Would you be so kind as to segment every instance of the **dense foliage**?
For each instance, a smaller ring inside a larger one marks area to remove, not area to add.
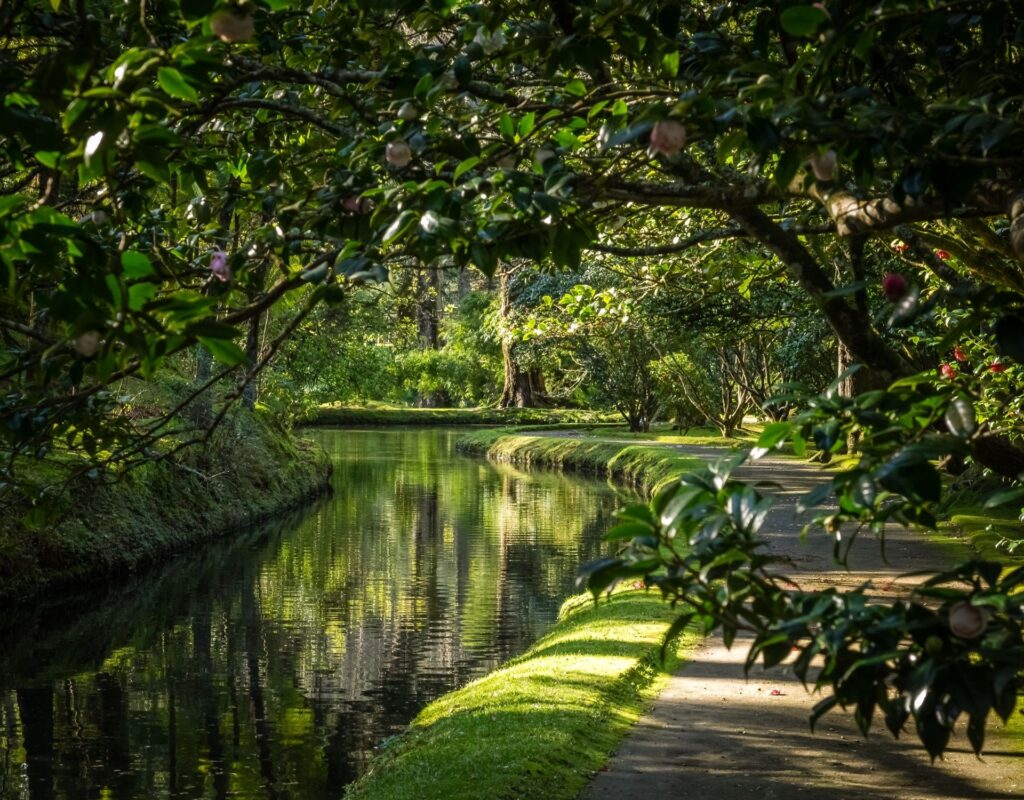
[[[768,430],[763,447],[810,440],[827,455],[854,444],[862,457],[831,483],[840,510],[823,515],[824,530],[894,521],[933,525],[944,482],[938,469],[973,468],[992,503],[1024,499],[1020,407],[1024,337],[1023,10],[1004,0],[941,4],[914,0],[845,0],[814,5],[751,0],[720,5],[598,0],[478,4],[179,0],[165,3],[17,0],[0,8],[0,270],[3,280],[5,486],[25,486],[18,474],[35,459],[57,459],[88,475],[145,456],[167,434],[200,441],[236,400],[249,401],[265,367],[325,304],[349,304],[376,282],[416,280],[419,297],[439,298],[437,272],[472,267],[502,277],[501,319],[511,319],[510,270],[525,263],[578,272],[590,255],[646,264],[623,279],[654,305],[712,285],[762,299],[774,283],[794,289],[838,340],[837,362],[862,365],[839,390],[802,402],[807,412]],[[622,574],[636,574],[703,605],[706,621],[749,612],[754,627],[802,646],[834,629],[835,665],[863,665],[829,674],[839,703],[909,696],[921,738],[933,755],[943,750],[950,725],[966,711],[976,750],[987,710],[1010,713],[1023,683],[1021,575],[986,564],[963,567],[960,593],[940,607],[804,598],[760,583],[749,491],[728,483],[694,484],[695,509],[723,508],[720,527],[657,517],[622,558],[591,575],[595,590]],[[735,366],[736,343],[713,336],[672,351],[692,398],[728,423],[730,400],[713,378]],[[195,390],[141,421],[126,410],[121,382],[178,368],[194,359]],[[477,381],[435,354],[421,355],[412,392],[438,396]],[[510,398],[542,393],[535,362],[504,373]],[[743,344],[782,359],[776,329]],[[416,334],[440,353],[441,332],[427,313]],[[184,414],[208,387],[217,387],[217,407]],[[944,643],[921,662],[919,633],[931,630]],[[693,551],[683,557],[662,535],[680,528]],[[973,638],[956,624],[964,614],[986,620]],[[502,353],[514,353],[512,339],[495,325]],[[296,351],[295,370],[317,371]],[[954,687],[981,686],[968,701]],[[686,575],[711,582],[704,594]],[[634,406],[637,428],[650,415]]]

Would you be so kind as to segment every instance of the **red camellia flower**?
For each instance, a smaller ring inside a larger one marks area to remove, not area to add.
[[[650,138],[649,153],[652,157],[656,155],[672,156],[678,154],[683,148],[686,142],[686,130],[682,124],[674,120],[661,120],[654,125],[651,131]]]
[[[943,378],[950,380],[954,379],[957,374],[957,369],[951,364],[945,363],[940,366],[939,371]]]
[[[956,361],[961,362],[965,362],[969,360],[966,354],[960,346],[955,346],[953,350],[953,355]]]
[[[884,276],[882,283],[882,290],[884,295],[891,301],[897,301],[906,293],[908,286],[906,279],[898,273],[889,273]]]
[[[952,256],[949,252],[943,249],[939,249],[935,251],[935,255],[941,260],[947,260]]]
[[[1007,368],[1006,365],[998,362],[994,362],[989,366],[989,370],[994,373],[1000,373],[1005,372]]]
[[[903,253],[909,250],[909,245],[906,243],[899,240],[894,240],[891,244],[892,249],[899,253]]]

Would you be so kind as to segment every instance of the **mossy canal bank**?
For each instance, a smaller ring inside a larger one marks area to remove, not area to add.
[[[431,703],[416,717],[408,731],[386,745],[363,777],[347,790],[346,800],[395,800],[429,798],[452,800],[480,800],[504,798],[556,800],[575,798],[658,691],[681,653],[696,642],[696,635],[686,633],[679,639],[664,668],[659,664],[661,641],[675,613],[653,593],[629,590],[595,606],[589,597],[579,596],[566,601],[556,625],[529,650],[488,675]]]
[[[639,441],[635,444],[574,436],[546,436],[535,433],[519,433],[505,429],[489,429],[465,434],[456,441],[456,450],[466,455],[486,457],[492,460],[528,466],[548,467],[588,475],[605,477],[615,482],[649,493],[685,472],[700,467],[704,459],[728,454],[729,450],[719,447],[703,447],[683,453],[669,445]]]
[[[192,448],[176,459],[151,462],[125,473],[112,483],[81,481],[55,497],[42,524],[28,524],[24,508],[9,513],[0,528],[0,602],[17,603],[46,589],[105,579],[144,567],[207,540],[243,528],[301,504],[329,490],[332,464],[320,447],[261,417],[240,414],[229,417],[203,449]]]

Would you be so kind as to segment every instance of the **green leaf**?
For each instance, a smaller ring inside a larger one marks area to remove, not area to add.
[[[208,350],[214,359],[228,366],[234,366],[242,364],[246,362],[246,356],[243,350],[233,341],[206,337],[198,337],[199,342]]]
[[[821,24],[828,19],[827,13],[817,6],[808,4],[795,6],[785,9],[780,16],[781,25],[786,32],[795,36],[809,36],[815,33]]]
[[[121,254],[121,264],[124,275],[129,279],[138,279],[150,276],[155,274],[154,268],[148,256],[142,253],[135,251],[126,251]]]
[[[673,79],[678,76],[680,63],[680,55],[677,49],[665,54],[662,59],[661,64],[662,73],[668,78]]]
[[[456,181],[464,174],[479,164],[481,160],[478,156],[472,156],[459,163],[454,172],[454,180]]]
[[[514,140],[515,134],[515,125],[511,117],[507,112],[503,112],[499,119],[499,131],[503,138],[510,141]]]
[[[161,67],[157,74],[157,79],[161,89],[169,95],[176,98],[195,102],[199,102],[199,95],[178,70],[171,67]]]
[[[568,94],[575,97],[584,97],[587,93],[587,88],[581,79],[574,79],[565,84],[564,91]]]

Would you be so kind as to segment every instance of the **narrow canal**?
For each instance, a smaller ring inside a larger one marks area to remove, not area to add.
[[[225,538],[114,587],[49,598],[0,617],[0,797],[38,800],[91,798],[338,798],[386,738],[397,734],[428,701],[485,673],[526,648],[553,622],[579,564],[597,555],[618,500],[607,484],[544,472],[531,473],[454,454],[454,431],[392,430],[321,430],[312,434],[334,456],[334,494],[306,510],[245,534]]]

